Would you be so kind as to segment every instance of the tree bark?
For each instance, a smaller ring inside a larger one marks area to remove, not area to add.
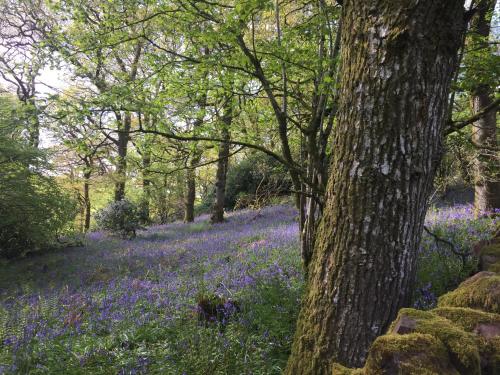
[[[202,152],[195,142],[193,149],[188,168],[186,172],[186,192],[184,204],[184,222],[188,223],[194,221],[194,205],[196,197],[196,168],[201,160]],[[195,135],[203,123],[204,119],[204,113],[207,103],[207,93],[203,92],[197,101],[197,109],[199,111],[193,124],[193,132]]]
[[[29,138],[29,142],[31,146],[35,148],[39,148],[40,138],[40,124],[38,110],[36,106],[35,98],[32,97],[26,100],[26,104],[28,107],[28,113],[27,117]]]
[[[84,227],[84,231],[87,232],[90,228],[91,210],[90,191],[90,187],[89,182],[91,174],[90,172],[85,172],[84,175],[84,198],[83,196],[85,210]]]
[[[127,159],[126,161],[128,147],[128,143],[130,139],[131,117],[131,113],[127,112],[123,117],[123,122],[121,114],[117,114],[117,120],[119,121],[119,125],[117,145],[117,151],[118,155],[116,167],[116,177],[114,197],[115,201],[119,201],[125,199],[125,185],[126,181]]]
[[[195,167],[198,163],[199,158],[193,157],[190,162],[190,166],[186,171],[186,192],[184,204],[185,208],[184,213],[184,222],[189,223],[194,221],[194,206],[196,195],[196,171]]]
[[[169,218],[168,214],[169,214],[168,210],[167,201],[167,193],[168,181],[167,176],[163,176],[163,180],[160,186],[158,187],[156,197],[157,195],[157,203],[158,219],[160,224],[164,224],[168,223]]]
[[[308,276],[309,264],[312,258],[317,227],[323,212],[327,175],[328,177],[329,158],[332,151],[327,151],[336,113],[338,94],[334,87],[338,87],[339,71],[338,56],[340,49],[342,18],[338,19],[334,35],[331,25],[331,14],[327,9],[326,2],[320,1],[318,5],[318,14],[322,16],[325,34],[321,35],[318,41],[318,58],[321,62],[327,55],[331,61],[324,67],[320,66],[317,76],[324,78],[315,80],[311,106],[312,110],[307,131],[303,132],[304,150],[303,163],[306,167],[307,184],[302,181],[302,201],[300,207],[300,235],[301,252],[306,280]]]
[[[435,172],[441,153],[442,132],[446,117],[449,88],[463,29],[463,0],[435,1],[398,1],[353,0],[344,2],[341,50],[342,73],[338,117],[333,144],[334,151],[322,219],[318,228],[309,271],[309,277],[286,374],[330,374],[333,361],[349,366],[360,366],[364,363],[367,351],[374,339],[385,331],[399,309],[409,303],[415,272],[415,261]]]
[[[309,266],[313,253],[317,227],[323,211],[325,184],[325,175],[327,174],[328,168],[322,159],[327,156],[321,154],[321,147],[318,147],[318,135],[316,131],[312,131],[305,138],[306,143],[307,167],[307,178],[310,183],[309,185],[303,184],[303,190],[307,194],[303,198],[300,209],[301,211],[301,234],[300,238],[301,248],[301,253],[306,280],[307,279]]]
[[[115,112],[118,122],[118,132],[117,149],[118,153],[117,174],[117,180],[115,184],[115,201],[119,201],[125,199],[125,189],[127,166],[127,155],[128,143],[130,139],[130,133],[132,116],[132,112],[124,112],[123,121],[120,112]],[[135,81],[137,74],[142,51],[143,43],[141,39],[138,39],[134,49],[134,53],[132,63],[130,67],[130,71],[127,70],[127,66],[123,60],[116,53],[115,59],[122,72],[127,75],[126,81],[131,82]]]
[[[492,151],[498,148],[497,138],[496,117],[497,111],[493,110],[488,113],[479,120],[473,124],[473,143],[478,146],[477,155],[474,164],[475,168],[474,185],[474,205],[475,213],[477,217],[490,213],[500,209],[500,179],[499,170],[500,161],[497,151]],[[477,113],[493,102],[491,91],[487,86],[476,91],[472,99],[473,112]]]
[[[224,220],[224,207],[225,199],[226,181],[227,173],[229,162],[229,155],[230,151],[229,148],[230,144],[226,142],[222,142],[219,146],[216,177],[215,190],[215,200],[212,212],[211,223],[222,223]],[[223,139],[229,140],[229,131],[226,127],[223,130]]]
[[[142,161],[142,181],[143,195],[141,203],[142,207],[141,213],[142,217],[142,221],[145,223],[150,223],[150,188],[151,182],[149,169],[151,165],[151,153],[149,149],[149,145],[148,144],[143,152]]]
[[[500,160],[498,156],[498,152],[492,151],[498,148],[496,120],[497,110],[491,110],[480,119],[473,124],[472,131],[472,137],[474,144],[478,147],[477,154],[474,163],[474,207],[476,216],[480,216],[494,211],[500,208],[500,181],[499,168]],[[482,48],[487,49],[489,47],[487,43],[490,33],[490,18],[495,6],[496,1],[488,0],[484,0],[479,3],[477,13],[471,23],[471,33],[475,33],[480,38],[479,43],[474,43],[473,39],[469,45],[472,49]],[[492,104],[494,100],[492,87],[483,83],[477,86],[471,94],[471,101],[473,116]]]
[[[143,190],[140,204],[141,206],[140,218],[142,223],[146,224],[150,223],[150,210],[151,188],[151,178],[150,174],[151,160],[151,154],[152,140],[150,134],[144,134],[143,142],[139,148],[136,144],[136,148],[142,159],[142,166],[141,170],[142,178],[142,190]],[[155,116],[151,116],[147,113],[144,113],[143,118],[139,112],[139,121],[142,117],[142,125],[149,129],[153,127],[155,120]]]

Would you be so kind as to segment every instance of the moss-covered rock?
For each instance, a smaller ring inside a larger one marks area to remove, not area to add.
[[[415,322],[413,330],[417,333],[428,334],[438,339],[444,344],[448,351],[450,359],[457,370],[463,374],[480,374],[480,363],[479,348],[474,335],[464,330],[459,326],[447,319],[430,312],[412,309],[401,309],[398,315],[398,319],[394,321],[390,329],[393,330],[401,319],[413,320]]]
[[[463,329],[468,332],[473,332],[479,324],[500,324],[500,314],[490,313],[475,309],[458,307],[441,307],[431,310],[431,312],[449,320]]]
[[[480,266],[482,270],[493,272],[500,273],[500,239],[499,239],[488,245],[481,248],[480,253]]]
[[[334,363],[331,370],[331,374],[336,375],[361,375],[365,374],[365,373],[364,369],[354,369],[345,367],[337,363]]]
[[[440,297],[438,303],[438,307],[465,307],[479,309],[487,312],[500,313],[500,275],[493,272],[488,272],[484,271],[478,273],[465,281],[456,289]]]
[[[466,331],[473,333],[477,343],[481,360],[481,374],[500,374],[500,335],[498,335],[500,328],[500,315],[467,308],[453,307],[443,307],[432,310],[432,313],[436,314],[449,320]],[[485,330],[490,334],[485,334]]]
[[[364,370],[365,375],[401,374],[424,375],[456,375],[460,374],[452,364],[445,346],[439,339],[429,334],[413,333],[402,335],[389,334],[378,337],[371,346],[366,364]]]

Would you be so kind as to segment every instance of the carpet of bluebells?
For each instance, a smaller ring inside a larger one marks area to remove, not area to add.
[[[86,246],[26,259],[3,265],[0,274],[0,374],[268,374],[281,373],[289,352],[303,286],[299,249],[297,214],[290,206],[273,206],[257,211],[247,210],[230,213],[226,223],[210,226],[207,216],[201,216],[192,224],[176,223],[148,228],[132,241],[122,240],[99,233],[88,234]],[[470,256],[465,263],[450,250],[445,243],[439,243],[430,235],[425,234],[419,255],[419,267],[415,305],[420,308],[430,308],[436,303],[436,296],[455,286],[475,267],[475,260]],[[494,218],[474,220],[469,206],[429,211],[426,225],[436,234],[465,251],[477,240],[488,237],[496,224]],[[215,295],[222,302],[220,318],[213,321],[200,320],[199,301]]]

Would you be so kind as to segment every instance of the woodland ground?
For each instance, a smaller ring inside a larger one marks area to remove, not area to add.
[[[176,223],[148,228],[132,241],[116,239],[99,232],[89,234],[84,247],[34,257],[0,265],[0,373],[61,374],[277,374],[281,372],[288,356],[303,285],[298,240],[297,211],[290,206],[271,206],[258,211],[246,210],[229,213],[227,223],[210,226],[207,216],[201,216],[192,224]],[[430,235],[424,235],[419,257],[418,286],[414,303],[419,308],[432,308],[437,296],[452,288],[474,268],[474,259],[468,258],[465,268],[445,243],[437,243]],[[477,240],[489,237],[499,218],[473,219],[470,206],[460,206],[430,210],[425,224],[441,237],[454,243],[458,251],[467,250]],[[198,302],[211,300],[220,302],[215,321],[200,320]]]

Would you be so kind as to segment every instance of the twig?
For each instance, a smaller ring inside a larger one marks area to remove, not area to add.
[[[424,231],[433,237],[436,242],[440,242],[445,244],[448,245],[452,253],[461,258],[462,264],[462,270],[465,268],[467,257],[470,256],[470,251],[468,251],[462,252],[456,249],[455,245],[451,242],[438,236],[438,235],[429,230],[430,229],[425,226],[424,227]]]

